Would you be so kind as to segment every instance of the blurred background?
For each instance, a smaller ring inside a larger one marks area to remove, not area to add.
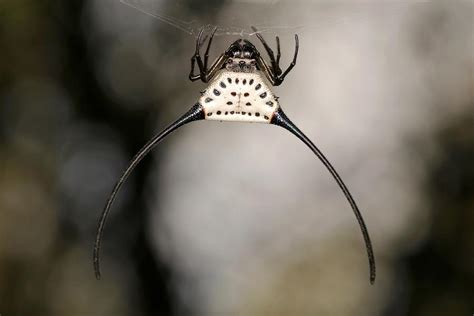
[[[473,1],[268,1],[116,0],[62,1],[5,0],[0,3],[0,316],[39,315],[472,315],[474,311],[474,7]],[[329,173],[304,145],[282,128],[256,124],[205,122],[190,123],[170,136],[138,167],[117,198],[106,226],[102,251],[102,280],[95,280],[92,265],[92,248],[99,215],[113,186],[130,159],[148,139],[191,107],[206,84],[188,81],[190,61],[199,27],[219,27],[211,51],[211,60],[224,51],[231,42],[242,36],[261,47],[249,26],[256,25],[274,48],[276,34],[281,37],[283,66],[291,62],[295,32],[301,37],[298,62],[281,87],[274,88],[287,115],[319,146],[340,173],[361,208],[373,242],[379,272],[374,286],[370,286],[365,248],[360,231],[350,207]]]

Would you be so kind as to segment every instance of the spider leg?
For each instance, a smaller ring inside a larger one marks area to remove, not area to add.
[[[200,79],[201,77],[201,68],[200,70],[200,74],[195,75],[194,72],[196,61],[196,60],[199,56],[199,52],[203,44],[209,36],[207,34],[201,42],[200,38],[204,29],[204,27],[202,27],[200,32],[198,38],[196,42],[199,46],[196,50],[195,54],[192,56],[191,61],[191,68],[189,76],[189,78],[191,81],[195,81]],[[203,68],[206,69],[206,66]]]
[[[200,30],[200,31],[196,40],[196,45],[195,52],[191,58],[191,70],[189,75],[189,79],[192,81],[198,80],[198,79],[202,78],[206,71],[205,70],[203,62],[200,55],[200,49],[202,45],[203,41],[201,41],[203,32],[204,32],[204,28],[203,26]],[[197,63],[199,70],[199,75],[195,75],[194,72],[195,64]]]
[[[257,64],[259,69],[264,73],[266,77],[270,82],[273,86],[279,85],[280,84],[276,82],[276,77],[271,67],[267,65],[267,64],[263,58],[259,55],[257,57]]]
[[[273,124],[284,128],[293,134],[311,149],[311,151],[315,154],[328,170],[334,178],[343,192],[351,207],[359,224],[364,239],[369,263],[370,283],[373,284],[376,277],[376,268],[375,259],[371,242],[366,225],[355,201],[344,183],[334,168],[318,148],[314,145],[312,141],[297,128],[288,118],[280,108],[274,115],[271,122]]]
[[[298,54],[299,46],[299,41],[298,36],[299,35],[295,34],[295,51],[293,59],[288,68],[286,69],[284,73],[279,76],[278,77],[276,81],[278,81],[280,85],[281,84],[286,76],[293,68],[296,64],[296,62]]]
[[[276,64],[278,68],[277,71],[278,75],[282,73],[280,66],[279,66],[281,54],[280,45],[280,41],[278,36],[276,36],[277,50]]]
[[[100,279],[100,248],[102,236],[106,220],[117,194],[124,183],[141,160],[161,141],[167,136],[182,126],[193,121],[204,119],[204,112],[202,107],[199,103],[194,106],[177,120],[151,139],[134,157],[115,185],[107,201],[99,221],[93,252],[93,262],[95,274],[97,279]]]
[[[205,70],[204,65],[202,59],[200,55],[200,49],[202,45],[203,42],[201,42],[203,31],[204,33],[204,27],[202,27],[199,33],[198,37],[196,41],[196,48],[194,57],[198,65],[201,74],[206,71]]]
[[[274,73],[278,74],[278,72],[279,68],[275,59],[274,53],[272,49],[269,46],[263,37],[253,25],[252,27],[251,27],[257,37],[261,42],[268,54],[270,58],[272,68]]]
[[[194,55],[191,59],[191,68],[189,76],[189,78],[191,81],[195,81],[200,79],[201,78],[200,74],[195,75],[194,72],[195,65],[196,61]]]
[[[212,41],[213,38],[217,30],[217,26],[213,31],[210,36],[209,40],[204,57],[204,63],[202,60],[200,53],[200,49],[203,44],[207,38],[207,34],[204,40],[201,40],[204,30],[204,26],[200,31],[197,38],[196,43],[196,49],[194,54],[191,59],[191,70],[188,78],[192,81],[200,80],[206,83],[215,75],[217,71],[221,69],[227,59],[224,53],[216,59],[213,63],[208,70],[208,63],[209,53]],[[199,70],[199,74],[194,74],[195,64],[197,63]]]
[[[223,66],[228,59],[228,58],[225,54],[221,54],[213,63],[207,71],[205,75],[205,77],[201,78],[203,82],[207,82],[214,77],[214,76]]]
[[[204,67],[207,71],[208,64],[209,52],[213,38],[217,30],[217,28],[216,26],[210,36],[207,47],[204,58]]]

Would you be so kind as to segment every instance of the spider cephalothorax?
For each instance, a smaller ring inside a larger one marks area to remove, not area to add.
[[[295,66],[298,53],[299,43],[297,34],[295,37],[295,51],[293,59],[288,68],[283,72],[279,66],[281,54],[279,37],[276,37],[277,47],[277,55],[275,56],[273,51],[266,42],[256,28],[252,27],[256,35],[263,45],[270,58],[270,65],[264,60],[258,50],[250,41],[243,39],[239,39],[233,42],[226,51],[219,56],[209,67],[208,63],[210,46],[217,28],[214,29],[209,39],[203,61],[200,55],[200,47],[203,45],[202,40],[203,29],[201,29],[197,39],[195,52],[191,59],[191,70],[189,75],[190,81],[201,80],[207,83],[219,71],[223,68],[228,68],[233,71],[240,72],[247,72],[240,69],[245,69],[249,70],[254,69],[260,70],[273,86],[277,86],[281,84],[286,76],[292,69]],[[199,69],[199,74],[194,74],[196,62]]]
[[[245,59],[256,59],[257,54],[258,56],[258,51],[254,45],[249,41],[245,39],[238,39],[230,45],[230,46],[225,53],[226,56],[231,57]]]
[[[225,55],[227,58],[225,64],[225,68],[230,71],[237,72],[253,72],[258,69],[257,64],[257,58],[259,55],[259,53],[255,46],[252,43],[245,39],[239,39],[232,43],[228,49],[226,50]]]
[[[367,229],[361,214],[355,202],[343,181],[329,161],[307,136],[302,133],[288,118],[281,108],[277,98],[272,91],[271,86],[277,86],[281,84],[286,76],[295,65],[298,53],[298,36],[295,35],[295,51],[293,59],[288,68],[283,72],[279,66],[281,53],[279,38],[276,36],[277,50],[276,56],[258,31],[252,28],[268,54],[270,59],[270,65],[265,61],[255,46],[247,40],[243,39],[237,40],[209,66],[208,62],[210,46],[216,29],[211,34],[203,60],[200,55],[200,49],[203,43],[202,39],[203,29],[198,35],[195,52],[191,59],[191,70],[189,77],[191,81],[200,80],[209,84],[193,107],[176,121],[154,137],[137,153],[116,184],[107,202],[100,219],[94,250],[94,266],[97,278],[100,278],[99,259],[99,253],[101,238],[106,219],[117,193],[138,163],[162,140],[168,135],[180,127],[188,123],[199,120],[237,121],[244,122],[255,122],[271,124],[283,127],[289,131],[308,146],[330,172],[343,192],[351,207],[361,228],[369,260],[370,282],[373,283],[375,279],[375,261],[371,243]],[[199,74],[193,74],[197,63],[199,70]]]

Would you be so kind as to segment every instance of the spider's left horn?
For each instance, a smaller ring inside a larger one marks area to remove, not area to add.
[[[167,136],[180,127],[191,122],[204,119],[204,111],[201,105],[197,103],[187,112],[145,144],[145,146],[136,154],[127,167],[114,187],[108,199],[100,218],[95,241],[93,255],[93,261],[96,278],[100,280],[100,266],[99,255],[102,236],[106,220],[117,194],[121,187],[141,160],[161,141]]]

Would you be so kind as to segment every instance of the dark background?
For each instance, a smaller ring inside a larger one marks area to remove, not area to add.
[[[147,230],[150,208],[145,199],[152,164],[160,164],[161,156],[171,144],[180,140],[179,135],[154,154],[154,160],[145,159],[120,195],[106,229],[103,266],[104,279],[95,281],[92,266],[92,245],[98,217],[108,194],[125,164],[155,132],[187,109],[171,107],[180,94],[195,94],[203,86],[186,81],[194,37],[176,28],[123,5],[110,2],[6,0],[0,3],[0,316],[41,315],[179,315],[206,314],[205,308],[194,310],[193,304],[183,302],[176,289],[177,273],[172,261],[163,259],[150,243]],[[380,315],[472,315],[474,310],[474,111],[473,54],[470,50],[468,77],[454,76],[450,84],[466,87],[469,97],[438,99],[437,109],[455,107],[459,110],[440,117],[438,123],[425,134],[407,135],[403,146],[422,161],[420,197],[424,208],[429,210],[428,228],[424,236],[410,250],[381,260],[391,262],[390,288],[384,298],[373,313]],[[231,3],[218,1],[166,1],[162,8],[171,15],[189,17],[212,24],[216,15]],[[134,32],[134,41],[119,40],[109,28],[97,26],[96,6],[107,8],[101,11],[105,16],[124,11],[129,20],[119,34]],[[434,29],[443,24],[443,17],[436,17],[436,12],[443,12],[434,5],[432,22],[420,26]],[[420,36],[415,44],[420,53],[429,55],[431,50]],[[465,32],[468,44],[463,48],[472,49],[473,27],[454,32]],[[425,149],[426,138],[437,150],[432,157]],[[133,49],[145,44],[150,45],[145,57]],[[153,27],[142,27],[149,33],[141,39],[141,23],[155,23]],[[106,52],[111,45],[122,45],[114,56]],[[472,3],[459,3],[461,11],[472,9]],[[112,69],[102,66],[112,58],[116,59]],[[221,35],[217,39],[226,42],[236,37]],[[306,309],[292,314],[314,315]],[[257,308],[252,314],[268,315]],[[155,213],[161,211],[159,202],[154,208]],[[354,311],[346,310],[347,315],[357,315]],[[332,315],[330,310],[320,315]]]

